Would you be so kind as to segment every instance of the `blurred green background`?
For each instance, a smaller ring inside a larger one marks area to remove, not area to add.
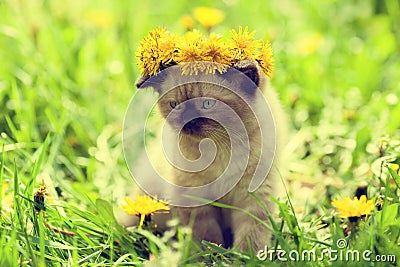
[[[95,196],[119,197],[126,192],[125,185],[132,183],[124,161],[121,143],[121,132],[125,109],[135,91],[134,82],[139,74],[135,54],[139,42],[152,28],[165,25],[171,32],[184,33],[185,29],[180,19],[193,13],[194,7],[203,6],[216,8],[224,12],[226,18],[211,30],[226,36],[230,29],[245,25],[256,32],[256,39],[271,40],[276,61],[272,83],[280,95],[282,102],[290,117],[292,134],[286,153],[291,156],[287,165],[290,171],[289,180],[315,184],[327,177],[350,181],[365,178],[369,169],[368,160],[377,156],[379,142],[383,135],[398,136],[400,123],[400,33],[400,3],[395,0],[292,1],[288,0],[255,1],[226,0],[222,1],[69,1],[9,0],[0,2],[0,140],[7,154],[5,180],[13,178],[13,162],[21,173],[28,174],[39,155],[37,150],[49,135],[49,153],[37,179],[50,180],[71,194],[88,193]],[[194,27],[204,30],[197,22]]]
[[[228,36],[229,30],[244,26],[256,31],[255,38],[271,41],[275,58],[275,70],[271,83],[278,92],[290,120],[290,138],[284,153],[288,156],[282,171],[287,181],[291,200],[290,207],[280,203],[282,229],[275,235],[282,241],[279,245],[298,249],[335,247],[335,241],[346,235],[355,247],[374,249],[375,253],[398,253],[398,189],[392,180],[383,178],[382,167],[388,162],[400,164],[400,2],[396,0],[287,0],[251,1],[235,0],[213,1],[120,1],[0,0],[0,180],[2,184],[0,198],[0,264],[22,266],[40,264],[116,266],[115,260],[141,265],[145,260],[160,252],[176,262],[204,261],[204,257],[216,257],[211,262],[218,263],[221,255],[206,249],[191,257],[186,231],[178,229],[178,242],[172,239],[173,233],[167,233],[165,238],[157,238],[149,232],[123,228],[115,220],[111,210],[118,210],[117,202],[133,188],[133,181],[125,164],[122,146],[122,128],[125,111],[136,89],[134,84],[139,74],[135,52],[140,41],[155,27],[166,26],[169,31],[180,34],[186,31],[182,19],[193,21],[195,29],[207,30],[192,16],[197,7],[211,7],[223,12],[224,20],[213,27],[212,31]],[[333,214],[332,197],[353,196],[355,188],[369,184],[367,196],[376,200],[377,208],[358,233],[350,237],[347,226]],[[34,193],[43,181],[47,187],[46,212],[36,212],[33,207]],[[234,253],[226,255],[225,262],[251,262],[262,264],[252,255]],[[54,226],[74,232],[68,236],[44,224],[46,220]],[[137,147],[138,156],[143,148]]]

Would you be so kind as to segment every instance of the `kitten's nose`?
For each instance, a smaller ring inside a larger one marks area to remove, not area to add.
[[[191,120],[184,125],[182,129],[185,133],[192,134],[198,134],[200,133],[202,129],[202,125],[204,122],[204,118],[196,118],[192,120]]]

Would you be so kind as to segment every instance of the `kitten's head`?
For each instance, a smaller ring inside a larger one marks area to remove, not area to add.
[[[254,120],[254,115],[248,103],[256,95],[256,91],[264,81],[265,77],[260,70],[256,61],[248,59],[238,62],[224,73],[220,74],[199,74],[194,77],[189,75],[182,75],[180,66],[174,66],[152,78],[146,77],[141,77],[136,84],[138,88],[153,87],[160,95],[158,102],[159,109],[170,125],[184,135],[202,138],[215,136],[218,133],[225,133],[225,126],[236,128],[235,124],[239,121],[244,124],[247,129],[250,122]],[[217,113],[219,119],[214,119]],[[228,110],[234,111],[235,115]],[[192,81],[187,82],[188,79]]]

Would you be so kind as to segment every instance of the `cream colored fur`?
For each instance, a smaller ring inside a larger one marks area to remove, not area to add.
[[[230,228],[233,237],[233,245],[244,251],[247,251],[247,237],[250,241],[253,251],[261,249],[270,242],[271,234],[265,226],[260,224],[243,212],[238,210],[218,208],[209,204],[204,206],[192,208],[174,208],[182,225],[188,225],[194,215],[193,236],[196,240],[205,240],[224,245],[224,236]],[[260,80],[260,87],[274,115],[276,130],[276,152],[273,166],[266,179],[255,193],[266,205],[270,213],[274,213],[275,209],[270,200],[271,196],[278,197],[282,194],[281,181],[279,173],[283,147],[286,141],[286,118],[276,93],[270,85],[268,79],[259,70]],[[251,116],[245,115],[246,110],[241,108],[241,103],[232,109],[240,111],[249,134],[250,145],[252,150],[245,173],[235,188],[217,202],[234,206],[248,211],[269,224],[266,211],[248,192],[248,187],[254,171],[258,163],[259,148],[262,141],[268,143],[272,140],[261,140],[261,136],[257,131],[258,127]],[[148,154],[160,174],[176,184],[184,186],[197,186],[206,184],[210,182],[222,173],[230,156],[230,150],[223,147],[227,144],[215,140],[220,152],[211,166],[203,171],[195,173],[183,172],[173,168],[167,161],[163,155],[160,137],[149,143]],[[202,138],[187,136],[181,138],[180,148],[185,156],[190,159],[195,159],[199,157],[199,142]],[[196,92],[200,91],[203,96],[218,97],[218,91],[213,88],[196,88],[196,85],[191,85],[191,88],[180,88],[187,93],[191,91],[192,97],[198,96]],[[166,101],[160,100],[160,114],[168,114],[167,102],[174,94],[164,96]],[[163,86],[168,87],[168,78]],[[175,80],[176,77],[168,77]],[[235,101],[234,97],[229,101]],[[216,139],[224,137],[218,136]]]

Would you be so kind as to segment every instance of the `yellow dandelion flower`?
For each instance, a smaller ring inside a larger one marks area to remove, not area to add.
[[[166,65],[170,63],[174,59],[175,47],[175,41],[177,37],[175,35],[171,35],[167,32],[165,27],[161,28],[158,27],[150,32],[146,38],[141,42],[138,50],[136,56],[139,60],[138,65],[141,67],[143,76],[152,75],[156,75],[159,71],[161,65]]]
[[[84,21],[90,26],[91,26],[102,29],[106,28],[112,25],[113,21],[113,17],[111,13],[109,11],[103,10],[92,10],[88,12],[87,12],[84,17]]]
[[[256,59],[264,73],[269,77],[271,78],[274,65],[273,64],[274,59],[273,56],[271,44],[268,42],[264,44],[261,50],[258,54]]]
[[[35,210],[39,212],[41,211],[45,211],[46,210],[45,203],[45,198],[47,195],[46,190],[47,192],[47,188],[43,181],[42,180],[42,184],[37,190],[34,194]]]
[[[342,200],[337,199],[332,201],[332,205],[336,208],[339,213],[340,217],[346,218],[353,217],[360,217],[364,215],[370,215],[374,209],[375,205],[373,200],[367,200],[366,196],[362,195],[359,199],[355,196],[352,200],[348,197],[347,197]]]
[[[194,29],[193,31],[186,32],[183,36],[179,41],[178,48],[179,50],[182,49],[182,46],[191,46],[199,48],[201,48],[203,43],[203,37],[202,33],[198,30]]]
[[[203,37],[200,31],[195,30],[186,33],[181,39],[177,46],[178,52],[176,56],[176,62],[182,65],[182,73],[191,75],[194,74],[198,74],[199,71],[204,71],[205,67],[203,61],[207,61],[208,57],[205,50],[203,48],[204,46]]]
[[[394,163],[390,163],[389,165],[389,169],[390,167],[393,171],[397,172],[395,171],[398,171],[400,166],[399,165]]]
[[[205,72],[207,69],[207,64],[203,61],[195,61],[193,62],[186,62],[181,64],[181,71],[183,75],[196,75],[200,72]]]
[[[166,35],[159,39],[159,58],[162,64],[165,66],[169,64],[173,61],[174,61],[176,52],[176,43],[178,39],[178,35],[168,34],[166,34]]]
[[[194,9],[193,15],[196,20],[204,27],[208,29],[209,29],[220,23],[224,20],[225,16],[224,12],[218,9],[206,7],[198,7]]]
[[[258,53],[258,49],[262,47],[262,43],[258,40],[254,40],[255,31],[254,31],[250,33],[248,31],[248,26],[243,29],[240,25],[238,32],[236,32],[233,28],[230,32],[231,36],[231,47],[233,48],[234,52],[234,59],[240,61],[238,60],[243,60],[249,58],[254,58],[257,53]]]
[[[139,58],[138,64],[141,68],[143,76],[149,76],[156,75],[162,69],[175,64],[179,64],[184,75],[192,75],[201,72],[208,74],[215,74],[217,70],[220,73],[226,72],[227,66],[231,66],[238,61],[248,59],[253,59],[258,62],[259,66],[267,76],[271,77],[273,68],[273,58],[271,44],[268,42],[264,44],[259,40],[253,40],[255,32],[249,32],[247,27],[245,28],[239,27],[239,31],[231,30],[231,38],[228,42],[224,42],[220,36],[212,33],[206,38],[197,30],[189,31],[182,37],[175,35],[169,34],[164,27],[153,29],[141,43],[136,56]]]
[[[166,202],[160,201],[155,197],[154,199],[149,196],[140,196],[136,193],[136,200],[134,201],[128,197],[124,197],[119,207],[126,213],[130,215],[136,216],[140,216],[139,229],[142,227],[144,220],[146,216],[158,213],[167,213],[170,209]]]
[[[217,71],[220,73],[226,72],[227,66],[225,65],[230,65],[231,61],[233,60],[233,56],[229,48],[225,43],[221,42],[221,36],[211,33],[208,40],[205,40],[203,44],[203,48],[205,52],[205,60],[210,61],[210,63],[206,65],[206,73],[213,74]]]
[[[180,21],[181,23],[186,30],[191,30],[194,26],[194,22],[193,18],[189,15],[186,15],[182,17],[181,16]]]
[[[320,33],[316,33],[314,34],[310,34],[306,35],[299,40],[297,41],[298,45],[298,49],[301,54],[305,56],[309,55],[315,52],[322,46],[323,42],[323,37]]]

